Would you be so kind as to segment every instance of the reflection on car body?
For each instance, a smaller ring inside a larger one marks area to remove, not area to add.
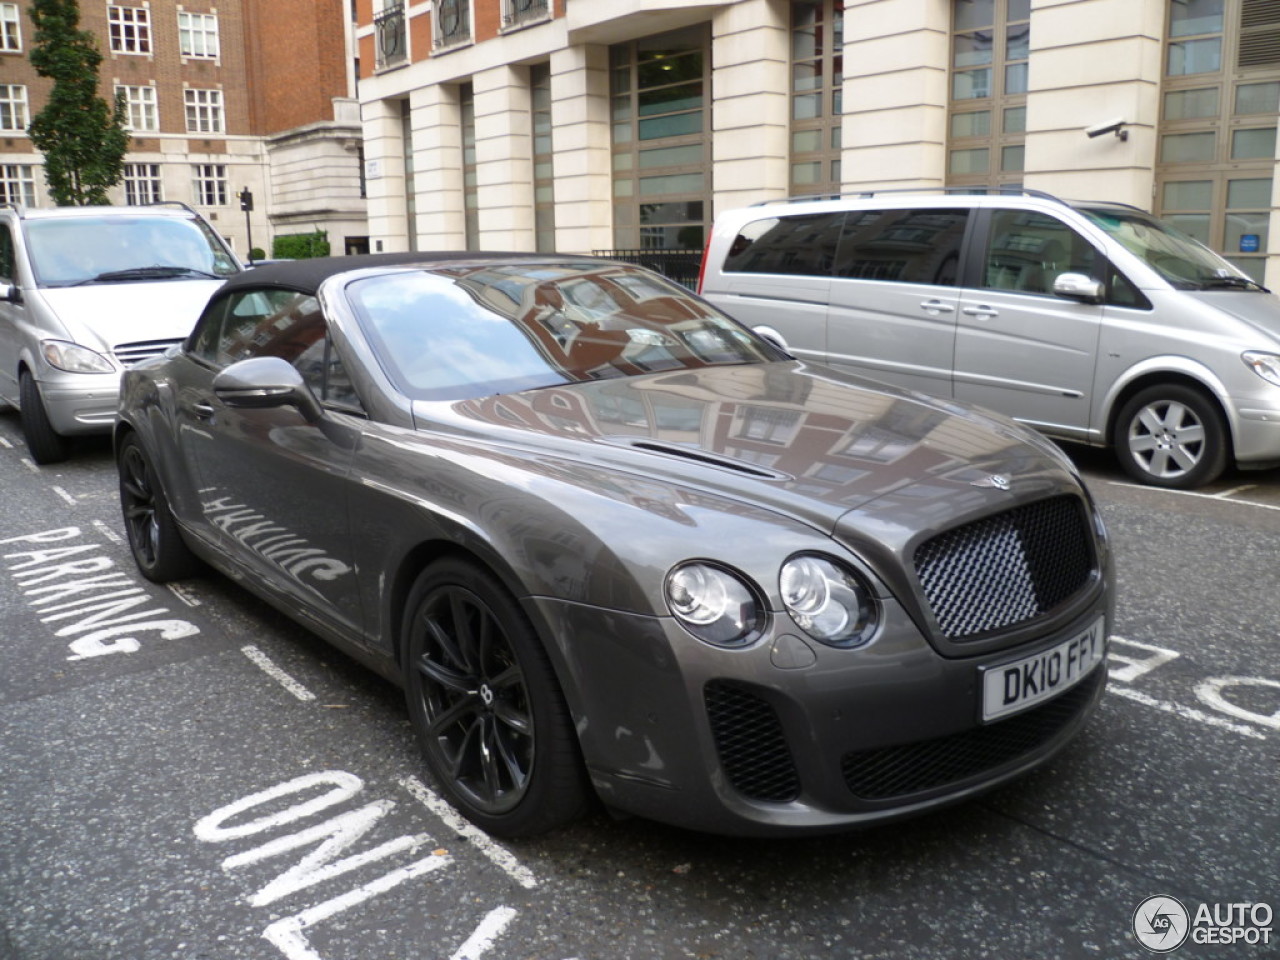
[[[146,576],[167,581],[211,563],[405,688],[410,715],[437,783],[480,826],[508,836],[546,830],[577,816],[593,793],[609,807],[705,830],[763,834],[848,828],[950,804],[1036,767],[1065,746],[1088,718],[1106,679],[1101,659],[1080,660],[1083,635],[1104,649],[1113,606],[1110,553],[1098,514],[1070,464],[1050,443],[1004,419],[793,360],[696,297],[640,268],[583,258],[471,254],[405,254],[266,265],[223,285],[182,349],[128,372],[116,440],[130,548]],[[1014,695],[986,722],[983,677],[1004,667],[1056,658],[1073,651],[1071,676]],[[267,548],[258,531],[289,535],[289,562]]]

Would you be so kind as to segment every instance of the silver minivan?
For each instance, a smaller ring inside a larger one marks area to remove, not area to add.
[[[1143,483],[1184,489],[1211,482],[1231,461],[1246,469],[1280,466],[1280,299],[1198,242],[1139,209],[1116,203],[1066,202],[1034,190],[990,195],[891,191],[830,199],[782,201],[731,211],[718,217],[705,254],[699,293],[797,356],[852,369],[870,377],[994,409],[1060,439],[1114,448],[1126,472]]]
[[[69,453],[69,436],[109,432],[115,419],[121,371],[129,364],[159,354],[186,337],[211,294],[225,278],[242,269],[231,250],[195,211],[179,203],[134,207],[86,207],[34,208],[0,205],[0,401],[18,407],[24,436],[34,462],[43,464],[63,460]]]

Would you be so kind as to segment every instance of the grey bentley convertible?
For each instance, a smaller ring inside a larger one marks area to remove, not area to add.
[[[577,256],[416,253],[279,263],[240,274],[217,290],[187,341],[126,371],[115,440],[128,542],[144,576],[163,582],[216,568],[403,688],[429,770],[442,791],[474,822],[498,835],[525,835],[567,823],[597,798],[608,808],[708,831],[754,835],[842,829],[935,809],[1013,778],[1053,757],[1082,727],[1102,693],[1113,598],[1110,554],[1100,517],[1070,462],[1049,442],[1001,417],[796,361],[694,295],[642,268]]]

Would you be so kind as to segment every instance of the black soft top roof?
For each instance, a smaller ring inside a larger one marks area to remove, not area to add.
[[[227,280],[219,292],[224,293],[243,288],[279,287],[314,294],[325,280],[336,274],[370,268],[412,265],[428,267],[456,262],[470,262],[481,264],[532,262],[565,263],[591,259],[583,256],[519,252],[432,251],[420,251],[348,256],[337,256],[271,263],[243,271]]]

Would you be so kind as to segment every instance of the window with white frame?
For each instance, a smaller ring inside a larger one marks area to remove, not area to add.
[[[198,164],[193,167],[196,204],[207,206],[225,206],[228,201],[228,191],[226,166],[222,164]]]
[[[28,164],[2,164],[0,168],[0,203],[24,204],[28,206],[36,206],[35,177],[35,166]]]
[[[0,52],[20,52],[22,48],[21,25],[18,4],[14,3],[0,3]]]
[[[29,122],[29,116],[27,90],[25,85],[16,85],[0,84],[0,130],[7,131],[25,131]]]
[[[219,55],[219,44],[217,14],[199,14],[179,12],[178,17],[180,48],[181,55],[185,57],[216,59]]]
[[[126,107],[128,128],[133,131],[159,131],[157,96],[156,87],[147,85],[143,86],[119,85],[115,89],[117,94],[123,95]]]
[[[151,54],[151,30],[149,9],[142,7],[136,7],[108,4],[108,21],[110,48],[112,52],[131,54]]]
[[[123,180],[125,189],[126,205],[139,205],[160,202],[163,198],[159,164],[131,163],[124,165]]]
[[[470,0],[438,0],[434,5],[435,18],[433,35],[435,47],[449,47],[464,44],[468,44],[472,41]]]
[[[222,91],[215,89],[186,89],[184,93],[187,131],[193,133],[219,133],[224,132]]]

